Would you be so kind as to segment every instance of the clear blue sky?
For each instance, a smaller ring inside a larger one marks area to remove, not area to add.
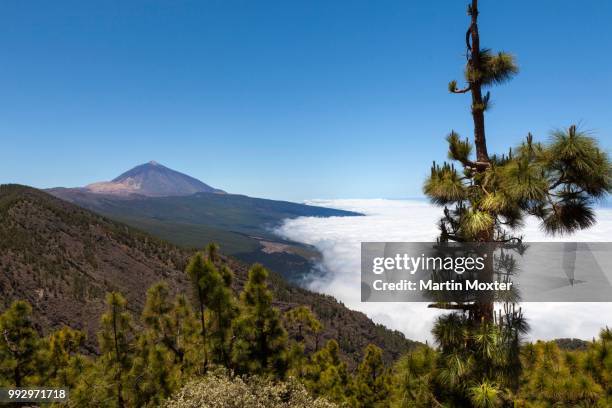
[[[445,158],[444,136],[453,128],[463,135],[471,134],[468,96],[449,95],[447,81],[461,78],[464,61],[464,34],[467,26],[466,1],[229,1],[15,1],[3,0],[0,5],[0,182],[16,182],[40,187],[81,185],[111,178],[139,163],[155,160],[231,192],[282,199],[331,198],[408,197],[421,195],[421,184],[432,160]],[[578,1],[481,1],[481,34],[483,46],[510,51],[517,56],[522,72],[512,83],[491,90],[494,106],[488,116],[489,151],[507,150],[531,130],[537,138],[545,138],[551,129],[577,122],[594,131],[608,151],[612,146],[612,2],[606,0]]]

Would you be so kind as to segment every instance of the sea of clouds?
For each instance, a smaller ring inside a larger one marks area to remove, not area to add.
[[[436,226],[442,211],[425,201],[370,199],[366,200],[347,199],[343,200],[313,200],[305,203],[363,213],[364,217],[333,217],[329,218],[303,217],[287,220],[275,231],[284,238],[314,246],[321,252],[322,258],[315,279],[305,283],[311,290],[332,295],[350,308],[364,312],[374,321],[402,332],[409,338],[422,341],[432,341],[431,328],[436,316],[445,312],[430,308],[424,303],[361,303],[360,298],[360,249],[362,241],[384,241],[425,242],[434,241],[439,232]],[[522,303],[522,307],[531,326],[529,339],[579,338],[588,340],[596,336],[601,328],[612,323],[612,303]],[[579,241],[586,242],[609,241],[612,236],[612,209],[597,209],[598,225],[569,237],[546,237],[535,220],[529,220],[521,233],[527,241]]]

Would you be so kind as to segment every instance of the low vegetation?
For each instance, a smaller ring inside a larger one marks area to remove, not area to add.
[[[248,407],[259,408],[332,408],[338,406],[322,398],[313,398],[299,381],[292,379],[282,382],[274,381],[260,377],[233,377],[223,370],[218,370],[202,377],[189,382],[174,396],[163,405],[167,408],[199,408],[203,407],[218,408]]]

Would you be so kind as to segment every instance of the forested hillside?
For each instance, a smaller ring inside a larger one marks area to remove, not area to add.
[[[257,198],[236,194],[219,194],[206,192],[184,195],[152,197],[138,194],[121,195],[96,193],[82,188],[54,188],[47,191],[57,197],[148,233],[182,247],[199,248],[212,241],[219,243],[225,254],[233,256],[246,263],[260,262],[291,282],[299,282],[312,271],[313,264],[318,258],[317,251],[306,245],[281,239],[272,230],[287,219],[305,216],[314,217],[357,216],[362,215],[353,212],[289,202]]]
[[[96,335],[107,291],[119,291],[128,300],[128,310],[139,316],[144,306],[147,288],[160,280],[166,282],[171,293],[188,293],[188,280],[184,270],[193,251],[186,250],[56,198],[39,190],[19,185],[1,185],[0,190],[0,271],[0,309],[4,310],[15,300],[25,300],[33,306],[35,324],[44,333],[65,325],[88,333],[86,346],[90,352],[96,352]],[[388,363],[415,344],[399,333],[375,324],[363,314],[349,310],[331,297],[318,294],[288,284],[277,275],[271,273],[270,280],[275,297],[274,305],[285,311],[300,305],[308,305],[322,322],[321,343],[330,338],[336,339],[350,366],[354,367],[360,359],[362,350],[370,342],[384,348],[384,358]],[[223,257],[224,262],[235,272],[234,290],[239,291],[247,278],[248,266],[234,259]],[[307,347],[314,348],[314,340],[309,340]]]

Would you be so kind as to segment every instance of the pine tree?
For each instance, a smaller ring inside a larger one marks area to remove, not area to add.
[[[299,342],[304,341],[307,335],[307,330],[317,341],[319,334],[323,328],[322,325],[308,306],[298,306],[285,313],[285,318],[289,326],[295,328],[296,330],[295,340]],[[315,344],[315,350],[317,348]]]
[[[612,187],[612,169],[609,158],[592,137],[572,126],[566,130],[555,131],[550,144],[535,143],[531,135],[514,151],[510,150],[507,155],[489,156],[485,137],[484,114],[490,104],[490,91],[483,96],[483,89],[508,81],[518,72],[513,55],[502,52],[495,54],[489,50],[481,48],[477,21],[479,13],[477,0],[473,0],[467,10],[472,20],[466,35],[467,46],[466,87],[458,90],[456,80],[450,83],[449,88],[452,93],[471,93],[476,159],[471,157],[474,146],[467,139],[463,140],[453,131],[447,138],[449,145],[449,158],[463,167],[462,173],[452,164],[434,165],[424,187],[424,191],[434,203],[445,207],[444,216],[440,223],[441,241],[468,241],[493,242],[520,241],[521,237],[510,233],[521,227],[524,216],[531,215],[540,219],[543,228],[551,234],[569,233],[592,226],[595,220],[592,208],[593,202],[610,192]]]
[[[489,88],[509,81],[518,71],[514,56],[504,52],[495,53],[480,45],[478,0],[472,0],[468,8],[470,25],[466,33],[466,52],[465,87],[459,89],[455,80],[448,85],[452,94],[471,94],[471,111],[474,127],[474,144],[452,131],[447,137],[449,159],[456,163],[433,164],[430,175],[424,185],[424,192],[436,204],[445,208],[440,223],[440,241],[506,243],[520,244],[523,238],[515,233],[528,215],[540,220],[543,229],[550,234],[568,234],[595,224],[593,204],[612,190],[612,168],[609,158],[593,138],[575,126],[555,131],[547,144],[535,142],[531,134],[516,148],[503,155],[489,155],[485,130],[485,113],[491,106]],[[432,306],[461,311],[453,318],[439,318],[433,332],[442,351],[441,370],[450,382],[468,378],[480,388],[467,389],[464,385],[453,398],[460,398],[463,404],[480,404],[484,396],[499,395],[496,385],[517,391],[521,368],[519,353],[521,337],[528,329],[521,311],[506,304],[505,315],[495,318],[493,306],[493,294],[455,304],[437,304]],[[493,253],[487,257],[485,269],[478,278],[482,281],[492,281],[496,272]]]
[[[310,391],[315,395],[324,397],[340,404],[344,404],[355,405],[353,383],[346,362],[342,361],[340,357],[340,349],[338,343],[333,339],[328,341],[322,349],[316,352],[310,357],[310,361],[305,366],[302,375],[302,380]]]
[[[157,405],[175,391],[180,382],[180,375],[185,354],[184,345],[180,339],[186,334],[183,325],[187,322],[183,319],[176,319],[175,306],[170,298],[170,292],[167,284],[160,282],[149,288],[142,316],[142,320],[145,325],[145,329],[139,336],[132,364],[130,378],[134,378],[132,402],[137,406]]]
[[[427,408],[441,405],[437,400],[434,393],[434,388],[436,385],[436,361],[438,357],[436,352],[428,346],[423,346],[403,356],[394,366],[392,381],[392,394],[390,397],[390,405],[395,408]]]
[[[287,368],[287,334],[282,324],[280,313],[272,304],[272,294],[269,289],[267,283],[268,272],[262,265],[256,264],[249,270],[247,282],[240,297],[241,312],[235,323],[235,331],[236,339],[232,352],[232,362],[238,373],[268,374],[283,377]]]
[[[162,344],[158,343],[152,343],[150,337],[143,335],[138,338],[136,345],[129,376],[131,383],[130,390],[130,405],[139,407],[150,406],[159,406],[163,400],[171,396],[173,392],[177,389],[180,383],[180,367],[174,362],[174,354],[166,347]]]
[[[387,398],[389,390],[389,377],[382,359],[382,349],[370,343],[364,350],[364,357],[357,370],[355,381],[356,396],[357,406],[365,408],[383,407],[387,407]]]
[[[126,307],[127,303],[124,297],[118,292],[111,292],[106,297],[107,311],[101,317],[101,329],[98,336],[100,351],[99,363],[104,382],[109,385],[104,391],[108,398],[114,401],[114,405],[119,408],[129,406],[126,401],[129,393],[125,385],[131,383],[129,375],[133,357],[132,353],[134,336],[131,316]]]
[[[175,361],[180,364],[181,370],[185,375],[190,375],[197,372],[201,361],[201,348],[199,326],[198,321],[186,296],[182,294],[178,294],[175,298],[170,318],[171,320],[171,326],[174,330],[175,336],[174,338],[176,351],[173,350],[176,356]],[[181,353],[185,353],[182,358]]]
[[[142,316],[142,319],[147,329],[145,333],[153,344],[162,344],[173,354],[175,363],[180,365],[184,362],[186,351],[186,347],[192,339],[195,323],[196,325],[192,311],[183,295],[178,295],[174,301],[170,297],[170,293],[167,283],[161,282],[152,286],[147,292],[147,296]]]
[[[219,260],[219,245],[213,242],[211,242],[207,245],[206,250],[207,258],[210,262],[215,263]]]
[[[592,345],[589,357],[594,377],[605,389],[611,400],[612,398],[612,330],[608,326],[600,331],[599,340]]]
[[[234,279],[234,274],[232,270],[226,265],[222,265],[220,272],[223,279],[224,285],[228,288],[232,288],[232,286]]]
[[[307,339],[310,335],[314,341],[314,352],[318,351],[319,336],[323,328],[321,323],[307,306],[298,306],[288,311],[284,315],[286,327],[293,333],[289,354],[289,358],[290,374],[299,377],[303,376],[303,371],[307,363],[307,357],[306,353],[307,343]]]
[[[44,368],[40,366],[37,356],[41,346],[41,340],[32,320],[32,310],[30,305],[23,301],[15,301],[0,317],[0,384],[15,387],[21,387],[29,385],[35,385],[38,381],[38,376]]]
[[[609,406],[611,401],[609,387],[606,391],[606,381],[599,377],[600,371],[594,366],[592,358],[597,351],[603,337],[590,343],[586,351],[574,351],[560,350],[555,342],[539,342],[525,346],[523,353],[526,369],[523,376],[520,391],[515,401],[525,404],[527,401],[535,406],[557,406],[598,407]],[[609,377],[612,367],[608,366],[607,371]],[[609,359],[610,354],[606,353]]]
[[[213,293],[222,283],[222,278],[211,261],[206,260],[202,252],[197,252],[191,259],[187,267],[186,271],[192,285],[194,296],[194,300],[200,323],[200,329],[203,357],[203,370],[207,371],[209,362],[209,340],[207,330],[206,311],[212,300]]]
[[[197,253],[191,260],[187,268],[187,272],[194,288],[195,298],[200,320],[202,341],[204,345],[204,369],[206,370],[209,362],[223,364],[227,366],[231,364],[232,323],[238,313],[238,309],[231,286],[233,281],[233,272],[225,265],[221,265],[220,271],[212,260],[219,262],[218,249],[217,244],[210,244],[207,250],[209,259],[204,259],[203,253]],[[213,352],[209,357],[209,350]]]
[[[84,372],[88,365],[88,361],[80,353],[84,345],[86,337],[83,332],[66,327],[62,328],[52,333],[43,340],[45,344],[39,360],[44,362],[46,369],[42,378],[41,384],[48,386],[64,387],[73,388],[77,385],[79,378]]]
[[[216,281],[216,285],[212,291],[209,304],[211,319],[211,346],[213,353],[213,360],[217,363],[223,364],[227,367],[231,367],[231,355],[233,331],[233,322],[240,312],[231,286],[233,279],[233,273],[226,265],[222,265],[221,270]]]

